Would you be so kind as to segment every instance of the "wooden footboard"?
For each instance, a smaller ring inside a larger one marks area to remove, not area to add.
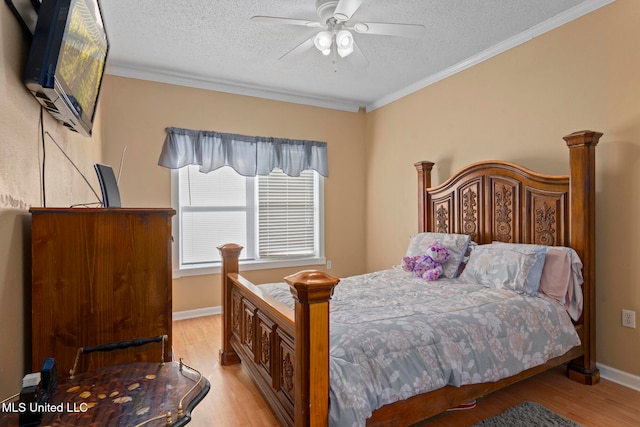
[[[290,426],[327,425],[329,402],[329,300],[339,279],[318,271],[304,271],[284,278],[290,287],[296,308],[292,310],[260,290],[260,288],[238,275],[238,258],[242,247],[232,243],[218,248],[223,258],[223,341],[219,356],[221,366],[237,363],[241,360],[281,423]]]
[[[431,162],[417,163],[419,190],[419,230],[471,234],[479,244],[499,240],[514,242],[570,246],[576,250],[584,265],[584,307],[582,316],[576,325],[582,344],[545,364],[493,383],[444,388],[383,407],[374,412],[366,425],[410,425],[472,399],[478,398],[555,366],[569,362],[569,376],[586,384],[595,384],[600,380],[595,357],[595,148],[602,133],[582,131],[564,137],[570,152],[570,176],[552,176],[537,174],[506,162],[481,162],[464,169],[441,185],[431,188]],[[219,356],[222,366],[242,362],[281,423],[290,426],[326,426],[328,422],[329,391],[329,301],[339,279],[318,271],[304,271],[286,278],[295,301],[295,310],[288,308],[239,275],[238,260],[242,247],[230,243],[219,248],[222,255],[223,341]]]

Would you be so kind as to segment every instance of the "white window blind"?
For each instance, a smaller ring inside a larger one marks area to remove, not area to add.
[[[230,168],[221,168],[208,174],[199,173],[197,166],[187,166],[179,170],[180,228],[180,253],[182,266],[221,261],[217,246],[232,242],[248,247],[248,237],[253,228],[253,206],[249,203],[253,202],[253,178],[248,179],[239,175]],[[246,251],[243,258],[247,257]]]
[[[258,176],[258,198],[259,202],[258,213],[258,255],[262,258],[300,256],[313,256],[316,252],[316,220],[314,172],[309,170],[303,171],[299,177],[290,177],[278,170],[274,170],[269,176]]]
[[[215,267],[221,261],[218,246],[228,243],[237,243],[244,247],[240,259],[252,263],[268,263],[295,262],[289,265],[301,265],[324,262],[323,253],[322,176],[311,170],[303,171],[299,177],[289,177],[277,168],[269,176],[243,177],[229,167],[223,167],[207,174],[199,172],[198,166],[190,165],[177,170],[177,204],[178,236],[179,270]]]

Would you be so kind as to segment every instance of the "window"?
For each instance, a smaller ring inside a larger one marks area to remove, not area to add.
[[[207,174],[199,173],[199,167],[191,165],[172,171],[172,193],[177,214],[174,229],[174,239],[178,246],[174,250],[174,270],[179,275],[207,274],[219,271],[221,258],[217,247],[226,243],[238,243],[244,247],[240,258],[245,269],[324,264],[323,213],[323,179],[316,171],[304,170],[299,177],[289,177],[277,168],[269,176],[243,177],[229,167],[223,167]]]

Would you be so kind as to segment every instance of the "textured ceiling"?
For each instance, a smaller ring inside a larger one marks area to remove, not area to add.
[[[371,110],[512,47],[609,3],[614,0],[364,0],[349,22],[392,22],[424,25],[426,30],[422,38],[414,39],[366,34],[354,34],[355,41],[369,63],[365,65],[357,64],[350,57],[337,59],[334,63],[314,48],[294,57],[278,58],[319,31],[312,28],[256,22],[249,20],[253,15],[264,15],[319,20],[313,0],[100,0],[111,48],[106,73],[117,75],[355,111],[363,107]]]

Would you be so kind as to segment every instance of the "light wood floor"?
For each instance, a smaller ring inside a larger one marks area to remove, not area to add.
[[[549,409],[586,427],[609,427],[640,426],[640,392],[603,379],[598,385],[585,386],[564,377],[564,369],[560,368],[542,374],[481,399],[475,409],[465,411],[449,412],[423,422],[421,426],[435,427],[448,426],[469,426],[481,420],[498,414],[510,407],[526,400],[537,402]],[[175,359],[183,358],[186,363],[201,371],[211,384],[211,391],[195,409],[190,427],[236,427],[247,426],[266,427],[278,425],[270,410],[241,365],[222,367],[218,364],[217,356],[220,345],[221,317],[217,315],[173,322],[173,342]]]

